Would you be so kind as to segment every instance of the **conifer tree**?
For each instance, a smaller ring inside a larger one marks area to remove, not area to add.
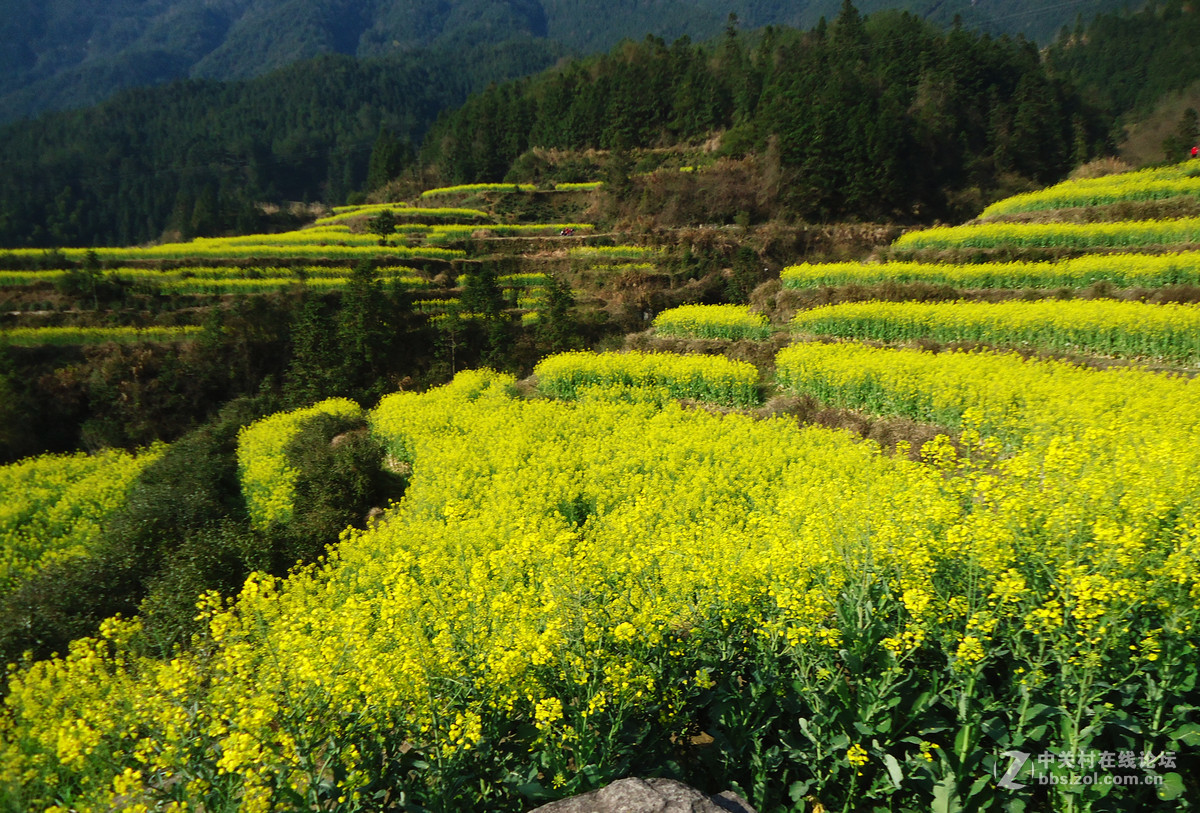
[[[484,331],[484,344],[482,360],[485,365],[503,367],[507,360],[507,353],[512,339],[510,322],[506,315],[503,291],[498,281],[494,264],[484,261],[475,272],[467,276],[460,302],[464,311],[482,316]]]
[[[284,380],[284,393],[289,404],[297,407],[307,405],[323,399],[346,394],[348,390],[335,322],[322,298],[308,291],[303,298],[295,313],[291,328],[292,348],[291,358]]]
[[[399,176],[404,167],[412,161],[412,147],[407,143],[401,141],[387,128],[381,130],[373,146],[369,161],[366,188],[370,192],[383,186],[389,181]]]
[[[383,369],[391,344],[390,328],[385,312],[382,284],[371,262],[362,262],[355,267],[344,291],[337,324],[337,332],[343,360],[342,373],[347,384],[360,391],[359,396],[373,388]]]
[[[552,275],[549,284],[545,286],[543,306],[540,311],[536,334],[539,343],[547,352],[560,352],[572,349],[576,335],[576,326],[571,310],[575,303],[570,287],[567,282],[557,275]]]

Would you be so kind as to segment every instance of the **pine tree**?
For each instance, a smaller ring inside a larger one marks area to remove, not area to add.
[[[460,303],[465,312],[476,314],[483,318],[484,342],[482,361],[485,365],[501,368],[506,364],[508,351],[512,341],[512,332],[510,322],[505,311],[504,295],[492,263],[485,262],[480,264],[476,272],[467,277]]]
[[[577,334],[575,321],[571,312],[575,303],[570,287],[563,279],[556,275],[552,275],[549,284],[545,286],[543,305],[540,311],[536,334],[538,342],[547,352],[562,352],[573,348]]]
[[[292,350],[290,362],[284,378],[284,394],[290,405],[296,407],[308,405],[327,398],[347,394],[349,389],[341,354],[335,322],[322,298],[307,292],[295,313],[291,328]]]
[[[413,160],[412,147],[406,142],[401,142],[389,129],[381,129],[372,149],[369,161],[366,187],[368,192],[378,189],[394,178],[398,177],[405,167]]]
[[[463,293],[460,299],[462,309],[468,313],[480,314],[488,319],[499,318],[505,307],[503,291],[499,284],[494,264],[482,261],[474,272],[466,276]]]
[[[337,331],[342,359],[342,374],[347,384],[361,392],[355,393],[361,397],[374,388],[381,373],[391,344],[390,327],[385,314],[382,284],[371,262],[362,262],[355,267],[344,291],[337,322]]]
[[[395,233],[397,222],[396,216],[393,210],[386,209],[367,219],[367,230],[371,233],[379,236],[379,245],[386,245],[388,237]]]

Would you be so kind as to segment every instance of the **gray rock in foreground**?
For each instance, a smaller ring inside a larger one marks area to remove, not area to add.
[[[711,797],[676,780],[627,778],[615,782],[599,790],[544,805],[529,813],[757,813],[748,803],[730,790]]]

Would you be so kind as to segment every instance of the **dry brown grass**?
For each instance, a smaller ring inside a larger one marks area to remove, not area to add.
[[[1105,253],[1120,254],[1137,253],[1156,254],[1200,249],[1199,245],[1182,243],[1168,245],[1115,247],[1106,250],[1062,247],[1028,247],[1006,246],[991,248],[953,248],[902,249],[890,248],[878,254],[879,261],[908,261],[926,263],[965,264],[1011,262],[1046,262]]]
[[[1119,158],[1110,156],[1096,159],[1078,167],[1070,173],[1069,178],[1073,180],[1093,179],[1121,173],[1132,170],[1133,166]]]
[[[787,324],[798,311],[824,306],[852,302],[883,301],[902,302],[906,301],[925,302],[950,301],[967,298],[980,298],[985,295],[982,291],[977,297],[951,286],[917,282],[905,283],[887,281],[871,285],[853,284],[802,289],[780,289],[771,300],[765,300],[763,305],[773,302],[773,310],[762,310],[774,324]]]
[[[762,374],[769,375],[773,372],[775,355],[792,341],[788,330],[779,330],[766,339],[758,341],[746,339],[736,341],[658,336],[651,329],[627,335],[625,341],[625,349],[647,352],[710,355],[722,355],[733,360],[748,362],[756,366]]]
[[[1131,166],[1138,167],[1168,159],[1173,160],[1183,160],[1186,156],[1165,156],[1162,142],[1177,131],[1181,117],[1188,107],[1200,109],[1200,80],[1182,91],[1164,97],[1150,114],[1138,121],[1127,124],[1124,131],[1125,138],[1119,149],[1121,159]]]
[[[801,424],[820,426],[831,429],[851,432],[867,440],[875,442],[886,452],[894,452],[902,441],[909,445],[909,457],[918,461],[923,445],[939,435],[948,435],[954,443],[957,435],[944,427],[917,422],[907,418],[892,416],[877,416],[855,410],[830,407],[809,395],[779,395],[770,399],[764,406],[753,412],[756,417],[793,417]]]

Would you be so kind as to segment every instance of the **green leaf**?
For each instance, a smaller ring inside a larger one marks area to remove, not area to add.
[[[968,752],[972,733],[972,726],[969,724],[961,727],[955,738],[954,752],[956,756],[960,754],[964,754]]]
[[[537,780],[533,780],[528,782],[522,783],[516,786],[516,790],[522,795],[528,799],[535,801],[552,798],[552,794]]]
[[[1184,792],[1184,786],[1181,774],[1174,772],[1163,775],[1163,783],[1157,786],[1156,791],[1158,798],[1165,801],[1169,801],[1177,799]]]
[[[1003,722],[1000,718],[994,717],[986,720],[981,723],[981,728],[984,733],[991,738],[1002,748],[1007,748],[1009,738],[1007,729]]]
[[[985,775],[978,778],[972,785],[969,792],[969,799],[971,803],[971,807],[978,809],[983,809],[988,807],[980,802],[979,795],[985,792],[990,792],[993,785],[994,779],[991,775]]]
[[[789,796],[793,802],[800,802],[806,795],[812,783],[809,781],[798,780],[791,785],[789,789]]]
[[[954,778],[952,775],[946,775],[935,787],[932,808],[932,813],[959,813],[962,808],[957,795]]]
[[[1185,745],[1192,746],[1200,745],[1200,724],[1196,723],[1189,723],[1175,729],[1167,734],[1170,739]]]
[[[883,761],[887,769],[890,778],[896,788],[900,788],[903,778],[903,772],[901,766],[894,756],[890,754],[883,754]]]
[[[1027,711],[1024,720],[1025,725],[1046,720],[1051,717],[1056,713],[1058,708],[1044,704],[1032,704]]]
[[[1197,670],[1193,669],[1189,669],[1182,681],[1178,684],[1178,688],[1182,693],[1190,692],[1196,685],[1198,674]]]

